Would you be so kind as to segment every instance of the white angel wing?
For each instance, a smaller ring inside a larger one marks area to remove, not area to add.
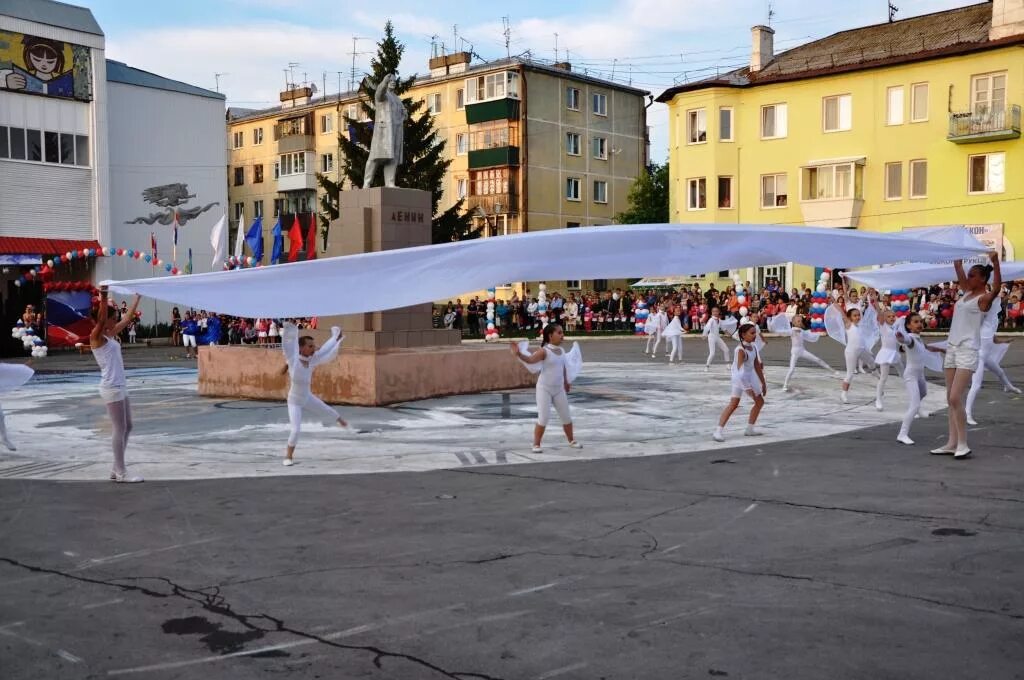
[[[926,368],[932,371],[942,373],[944,370],[944,355],[939,353],[928,351],[924,346],[918,348],[923,354],[923,363]],[[929,344],[928,346],[938,349],[946,349],[948,346],[948,341],[941,341],[943,342]]]
[[[870,352],[880,339],[880,330],[877,309],[873,306],[869,306],[862,313],[862,317],[859,326],[863,342],[864,348]]]
[[[581,371],[583,366],[583,361],[579,343],[575,342],[572,349],[565,355],[565,362],[566,374],[569,384],[574,383]]]
[[[520,363],[531,373],[538,374],[542,371],[542,363],[529,364],[519,359]],[[528,340],[523,340],[518,343],[519,354],[530,355],[531,353]]]
[[[813,343],[818,341],[822,335],[806,330],[802,330],[801,333],[804,341]]]
[[[738,322],[735,318],[731,316],[721,320],[719,329],[729,335],[735,333],[738,327]]]
[[[0,389],[13,389],[21,386],[30,380],[34,373],[33,369],[22,364],[4,363],[0,365]]]
[[[827,308],[824,317],[824,322],[827,334],[834,340],[845,346],[847,341],[845,321],[842,317],[842,313],[835,306],[830,304]]]
[[[998,329],[999,321],[999,314],[1002,312],[1003,304],[1001,299],[998,295],[993,301],[989,311],[985,315],[982,322],[982,337],[993,337]]]
[[[790,318],[784,314],[777,314],[768,318],[767,327],[769,332],[788,335],[792,327],[792,324]]]

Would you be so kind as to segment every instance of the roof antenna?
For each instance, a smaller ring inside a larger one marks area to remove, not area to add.
[[[767,23],[769,27],[771,27],[772,21],[775,15],[774,4],[773,2],[769,1],[768,4],[767,19]]]
[[[503,34],[505,43],[506,51],[506,57],[510,59],[510,38],[511,34],[510,23],[510,18],[511,17],[507,16],[502,17],[503,25]]]
[[[889,21],[890,23],[894,22],[896,14],[900,9],[890,1],[888,5],[889,15]]]

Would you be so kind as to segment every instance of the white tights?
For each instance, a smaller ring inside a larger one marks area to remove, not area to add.
[[[661,333],[656,333],[648,336],[645,354],[656,354],[662,339]],[[653,342],[653,350],[652,347],[652,340]]]
[[[670,350],[669,357],[669,361],[682,360],[682,340],[680,336],[673,336],[668,338],[668,342]]]
[[[788,384],[796,369],[798,361],[801,359],[812,362],[826,370],[832,370],[830,366],[824,361],[808,351],[801,349],[793,349],[791,353],[790,365],[784,381],[784,389]]]
[[[709,351],[706,366],[710,366],[714,359],[716,349],[720,349],[723,357],[723,361],[727,363],[729,362],[728,350],[727,346],[720,336],[716,335],[709,335],[707,339]]]
[[[14,450],[15,448],[8,435],[6,427],[5,418],[2,406],[0,406],[0,440],[8,449]]]
[[[880,403],[884,397],[885,387],[889,376],[891,364],[878,364],[878,366],[880,373],[878,384],[876,390],[876,401]],[[898,372],[902,372],[904,369],[901,363],[895,365]]]
[[[288,446],[292,447],[296,446],[300,434],[303,409],[307,409],[325,420],[337,421],[340,417],[337,411],[314,395],[307,395],[304,401],[298,403],[288,402],[288,411],[290,426],[290,434],[288,440]]]
[[[550,416],[550,410],[553,405],[563,425],[568,425],[572,422],[566,393],[564,389],[553,390],[538,383],[536,390],[537,414],[537,426],[547,427]]]
[[[112,444],[114,460],[113,471],[118,474],[125,474],[125,452],[128,441],[129,435],[133,427],[129,398],[105,404],[112,424]]]
[[[853,376],[858,368],[858,362],[863,365],[870,367],[874,366],[873,357],[865,350],[851,350],[848,348],[844,354],[846,366],[846,374],[844,379],[844,383],[851,384]]]
[[[921,406],[921,402],[927,393],[927,382],[923,374],[914,375],[908,371],[904,371],[903,379],[907,391],[908,399],[908,405],[907,410],[904,415],[899,435],[901,437],[908,437],[911,425]]]
[[[994,360],[990,357],[984,355],[979,358],[978,366],[973,375],[971,385],[966,400],[965,412],[970,418],[973,413],[973,407],[978,394],[982,388],[984,377],[984,371],[987,369],[993,372],[1000,381],[1004,388],[1012,389],[1013,385],[1009,378],[1001,366]]]

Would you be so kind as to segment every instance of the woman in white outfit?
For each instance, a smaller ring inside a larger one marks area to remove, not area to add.
[[[942,446],[931,451],[935,455],[952,455],[957,459],[966,459],[972,455],[967,442],[967,426],[964,400],[969,388],[972,377],[978,366],[981,343],[981,328],[984,315],[991,309],[994,300],[1002,286],[999,256],[993,251],[990,255],[991,265],[975,265],[965,274],[961,259],[954,262],[959,288],[965,293],[955,305],[948,340],[944,364],[947,394],[949,431],[947,442]],[[991,290],[986,290],[991,276]]]
[[[881,345],[873,360],[880,371],[876,392],[875,409],[881,412],[884,408],[883,401],[884,394],[891,367],[896,367],[898,372],[902,370],[902,363],[899,352],[900,344],[895,335],[895,325],[897,318],[893,311],[879,307],[878,313],[882,321],[879,326]]]
[[[709,370],[714,358],[716,350],[721,350],[724,363],[729,361],[727,346],[720,336],[722,322],[720,309],[716,307],[711,310],[711,316],[704,328],[703,334],[707,341],[709,350],[705,370]]]
[[[792,319],[792,326],[789,331],[791,339],[791,352],[789,368],[783,383],[783,391],[788,392],[790,381],[795,372],[798,361],[802,359],[815,364],[826,370],[836,373],[826,362],[805,349],[805,342],[817,342],[820,336],[804,329],[804,316],[797,314]],[[780,332],[774,329],[786,319],[785,315],[776,315],[772,320],[770,330]]]
[[[679,313],[679,309],[675,309],[676,314],[661,334],[666,338],[669,349],[668,363],[672,363],[677,359],[682,361],[682,338],[683,330]]]
[[[927,383],[924,373],[926,367],[941,368],[941,361],[937,361],[934,365],[930,365],[929,352],[941,353],[941,350],[929,347],[922,341],[919,335],[924,326],[921,316],[916,312],[908,315],[904,320],[905,328],[893,328],[894,339],[905,348],[906,364],[902,374],[908,397],[908,406],[903,418],[897,441],[907,445],[913,445],[914,441],[909,436],[910,428],[915,418],[920,414],[921,404],[927,393]]]
[[[973,407],[978,394],[983,386],[984,374],[986,369],[994,373],[1001,382],[1004,392],[1012,392],[1016,394],[1021,394],[1021,390],[1014,385],[1000,364],[1008,349],[1008,345],[1013,340],[1000,340],[995,337],[999,321],[999,314],[1002,308],[1001,300],[997,297],[986,314],[982,323],[980,349],[978,366],[972,377],[971,386],[966,399],[966,420],[969,425],[978,425],[973,416]]]
[[[133,426],[121,348],[117,338],[134,317],[141,298],[137,294],[130,309],[119,322],[117,309],[109,304],[107,288],[103,287],[100,294],[99,307],[93,311],[94,327],[90,335],[90,346],[101,373],[99,391],[112,423],[113,466],[110,475],[110,480],[121,483],[136,483],[144,481],[142,476],[128,475],[125,464],[125,449]]]
[[[759,353],[754,343],[756,336],[755,325],[745,324],[739,328],[740,343],[735,350],[731,371],[731,399],[721,414],[719,422],[712,435],[713,439],[718,442],[725,442],[724,429],[729,419],[738,407],[744,393],[753,400],[754,404],[749,415],[745,436],[761,436],[761,432],[755,429],[756,422],[764,403],[764,395],[767,391],[763,368]]]
[[[285,371],[290,374],[290,385],[287,400],[290,429],[285,458],[282,465],[289,466],[294,464],[293,455],[300,434],[303,409],[309,410],[323,419],[335,420],[341,428],[348,428],[347,424],[336,410],[312,394],[311,387],[312,374],[315,367],[333,360],[339,351],[343,339],[339,327],[332,327],[330,339],[319,350],[311,336],[298,337],[298,327],[292,323],[286,322],[283,327],[282,338],[282,349],[285,355],[286,364]]]
[[[537,421],[534,430],[532,452],[541,453],[542,438],[549,421],[551,407],[554,406],[560,418],[566,438],[571,448],[582,449],[582,444],[575,440],[567,396],[571,388],[570,370],[567,361],[570,353],[565,351],[561,346],[565,334],[558,323],[550,323],[544,327],[542,334],[542,346],[530,355],[522,353],[525,345],[512,344],[510,348],[514,356],[526,365],[532,372],[536,372],[535,365],[540,364],[539,376],[536,387]],[[574,360],[579,361],[578,345],[573,347]]]

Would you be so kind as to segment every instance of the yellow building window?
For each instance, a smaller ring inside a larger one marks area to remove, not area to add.
[[[825,132],[849,131],[852,127],[852,96],[847,94],[823,98],[823,128]]]
[[[788,179],[785,173],[778,174],[763,175],[761,179],[761,205],[763,209],[771,209],[785,207],[788,205]]]
[[[828,200],[843,200],[853,198],[861,198],[861,188],[862,166],[853,162],[847,163],[812,166],[802,168],[801,181],[802,192],[800,197],[805,201]]]
[[[886,121],[886,125],[901,125],[904,121],[904,88],[901,86],[887,88],[886,97],[887,102]]]
[[[909,194],[911,199],[922,198],[927,198],[927,175],[928,173],[927,160],[921,159],[911,160],[909,164],[910,174],[910,189]]]
[[[718,176],[718,193],[717,197],[719,209],[730,209],[734,207],[733,192],[733,177],[729,176]]]
[[[885,164],[885,185],[884,190],[885,200],[898,200],[902,198],[902,162],[893,162]]]
[[[695,109],[687,112],[687,144],[694,144],[705,143],[707,139],[706,112],[705,109]]]
[[[987,74],[972,76],[972,107],[975,115],[985,116],[1004,109],[1006,100],[1006,72]]]
[[[765,139],[785,138],[788,134],[788,105],[783,103],[764,106],[761,109],[761,137]]]
[[[969,193],[975,194],[982,193],[1001,193],[1005,191],[1005,153],[994,153],[969,156]]]
[[[732,107],[720,107],[719,112],[719,141],[726,142],[730,142],[734,141],[733,124],[734,126],[734,111]]]
[[[701,177],[699,178],[692,178],[687,180],[688,188],[688,200],[687,209],[692,211],[706,209],[706,178]]]
[[[929,87],[928,83],[916,83],[911,86],[911,122],[922,122],[927,121],[929,116],[928,107]]]

